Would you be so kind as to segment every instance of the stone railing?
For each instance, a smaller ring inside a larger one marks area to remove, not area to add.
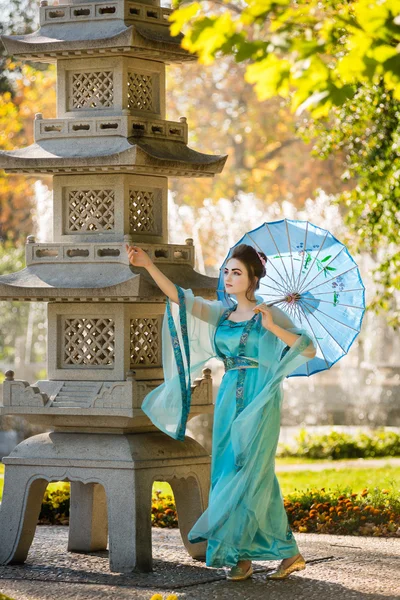
[[[45,263],[61,263],[92,262],[96,263],[113,262],[128,264],[129,263],[125,246],[125,242],[119,243],[84,243],[80,244],[62,243],[33,243],[34,236],[28,236],[26,247],[26,266]],[[194,266],[194,246],[188,244],[184,245],[170,244],[153,244],[139,243],[140,247],[149,255],[153,262],[158,263],[188,264]]]
[[[109,20],[142,21],[148,24],[153,24],[169,26],[168,16],[172,13],[172,9],[157,6],[145,5],[139,3],[127,1],[123,2],[118,1],[89,3],[76,3],[72,2],[52,3],[47,0],[42,0],[40,4],[40,26],[58,23],[64,23],[71,22]]]
[[[34,137],[36,142],[43,140],[62,138],[86,138],[92,136],[120,136],[126,138],[139,138],[143,137],[187,143],[188,132],[186,118],[181,117],[179,122],[156,119],[147,119],[134,117],[126,115],[115,117],[91,117],[76,119],[42,119],[42,114],[38,112],[35,116]]]

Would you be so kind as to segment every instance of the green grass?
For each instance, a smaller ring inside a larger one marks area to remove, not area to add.
[[[361,492],[365,487],[370,488],[377,487],[382,489],[391,487],[391,481],[395,481],[395,485],[400,491],[400,467],[387,466],[376,468],[344,469],[336,470],[331,468],[317,472],[306,470],[298,472],[278,472],[277,476],[284,496],[296,490],[304,490],[314,488],[321,489],[322,487],[334,489],[338,486],[342,488],[346,486],[351,486],[354,492]],[[165,482],[154,482],[152,491],[159,490],[164,494],[173,494],[169,484]],[[3,478],[0,477],[0,498],[1,500],[3,485]],[[58,483],[53,483],[49,486],[54,489],[58,487]],[[0,464],[0,475],[4,470],[4,465]],[[333,465],[342,461],[329,462],[329,466]],[[277,460],[275,464],[285,464]],[[314,462],[325,462],[316,459]]]
[[[166,494],[173,495],[172,490],[172,489],[169,483],[165,482],[154,482],[153,485],[153,495],[156,490],[161,490],[162,494]]]
[[[316,459],[293,457],[285,457],[279,458],[278,456],[275,460],[277,465],[294,464],[314,464],[325,463],[330,466],[334,466],[347,461],[351,459],[330,460],[324,459]],[[371,458],[366,458],[364,459],[352,459],[355,460],[359,460],[360,463],[366,463],[370,460],[376,460]],[[384,457],[379,459],[384,465],[391,457]],[[4,464],[0,462],[0,475],[4,473]]]
[[[315,464],[324,463],[335,466],[336,465],[350,460],[357,461],[361,464],[364,464],[371,460],[381,460],[383,465],[392,458],[400,458],[400,457],[389,457],[380,457],[376,458],[370,457],[361,459],[341,459],[337,460],[319,459],[314,459],[302,457],[276,457],[275,461],[276,465],[297,464]]]
[[[395,487],[399,490],[400,486],[400,467],[394,467],[388,466],[384,468],[341,469],[337,471],[333,469],[325,470],[317,472],[310,471],[290,472],[278,472],[277,476],[282,492],[284,496],[295,490],[303,490],[315,488],[320,489],[324,487],[328,492],[328,489],[334,490],[339,486],[340,490],[347,486],[351,487],[353,492],[360,492],[365,488],[370,488],[377,487],[383,489],[391,487],[391,482],[394,482]]]

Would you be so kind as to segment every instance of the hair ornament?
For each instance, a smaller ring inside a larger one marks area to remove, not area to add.
[[[262,257],[260,253],[256,250],[258,256],[260,260],[264,267],[265,267],[266,263],[266,262],[265,258]]]

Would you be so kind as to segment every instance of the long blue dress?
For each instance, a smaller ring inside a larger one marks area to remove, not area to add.
[[[226,369],[216,398],[212,436],[211,482],[208,506],[189,532],[188,539],[193,543],[207,540],[206,564],[213,567],[234,566],[240,559],[273,560],[291,557],[299,551],[285,512],[281,490],[275,472],[275,455],[279,437],[282,396],[281,385],[284,377],[313,356],[315,345],[311,336],[305,331],[294,326],[290,319],[279,309],[274,311],[274,321],[300,336],[291,348],[261,325],[261,313],[246,321],[236,323],[227,319],[233,309],[226,309],[220,301],[208,301],[176,286],[180,297],[179,316],[168,304],[163,326],[163,336],[171,335],[163,343],[163,363],[165,382],[146,396],[141,408],[160,429],[172,437],[183,440],[190,404],[190,379],[198,375],[207,360],[213,356],[223,360]],[[262,297],[256,296],[257,303],[263,302]]]

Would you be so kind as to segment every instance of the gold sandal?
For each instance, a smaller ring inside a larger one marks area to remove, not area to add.
[[[306,567],[306,563],[303,557],[301,555],[286,568],[282,567],[282,563],[276,570],[266,575],[266,579],[283,579],[289,576],[292,572],[297,571],[304,570]]]
[[[232,567],[226,577],[229,580],[235,581],[244,580],[250,577],[253,573],[252,563],[250,566],[247,570],[246,573],[243,568],[236,565],[236,566]]]

